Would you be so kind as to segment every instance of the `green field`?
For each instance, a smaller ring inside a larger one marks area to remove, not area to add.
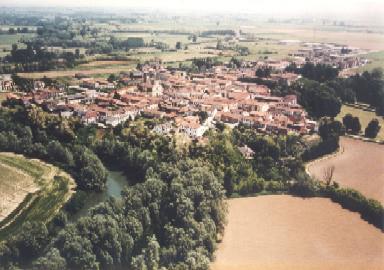
[[[19,41],[32,38],[36,34],[29,33],[27,34],[12,34],[14,35],[4,34],[0,35],[0,48],[1,52],[5,49],[9,50],[12,48],[12,44],[18,44],[19,47],[24,47],[24,45]]]
[[[376,52],[372,52],[367,54],[366,57],[368,59],[372,62],[370,63],[357,69],[357,71],[362,72],[366,71],[370,71],[375,68],[380,68],[384,69],[384,51],[380,51]]]
[[[9,153],[0,153],[0,167],[2,172],[0,176],[1,203],[3,208],[10,203],[17,204],[10,213],[0,220],[0,241],[5,239],[19,230],[26,221],[41,221],[46,222],[53,218],[55,214],[72,195],[76,186],[74,180],[67,174],[56,167],[37,160],[26,159],[22,156]]]
[[[268,23],[256,18],[247,17],[240,20],[228,17],[216,19],[203,19],[197,22],[195,18],[184,17],[165,19],[142,23],[121,23],[117,22],[109,23],[93,22],[93,26],[100,28],[97,38],[101,40],[107,40],[112,36],[123,41],[130,37],[142,37],[145,43],[156,42],[162,42],[168,44],[170,49],[175,49],[176,42],[181,42],[183,49],[176,51],[163,51],[148,47],[126,50],[119,49],[110,54],[86,55],[85,60],[91,63],[97,60],[102,62],[108,60],[112,61],[119,59],[131,63],[109,63],[93,65],[83,64],[69,70],[54,72],[56,71],[21,75],[31,78],[39,78],[45,75],[51,77],[72,76],[74,71],[89,74],[97,74],[104,77],[110,74],[128,70],[135,67],[138,62],[144,62],[156,58],[161,59],[165,65],[177,66],[181,63],[190,65],[192,58],[216,57],[220,60],[227,61],[233,56],[247,60],[254,60],[266,58],[277,60],[289,59],[289,53],[295,51],[301,47],[298,43],[286,44],[279,44],[280,40],[287,39],[311,42],[334,42],[366,49],[370,51],[366,56],[373,62],[358,70],[370,70],[375,67],[383,67],[384,59],[384,34],[374,28],[367,29],[315,24],[300,24]],[[206,49],[209,47],[215,47],[219,39],[227,46],[225,35],[200,36],[201,32],[210,30],[232,30],[239,32],[246,33],[251,41],[231,40],[230,46],[248,47],[251,53],[246,56],[241,56],[234,50],[224,52],[225,57],[218,51]],[[28,38],[35,34],[0,35],[0,56],[8,54],[12,44],[18,42],[21,37]],[[190,39],[191,34],[197,35],[197,42],[193,43]],[[85,48],[79,48],[81,53],[85,54]],[[76,48],[67,48],[66,50],[72,50]],[[57,50],[64,50],[59,48],[53,48]]]
[[[344,116],[349,113],[359,118],[361,125],[362,132],[364,133],[364,131],[369,122],[374,118],[376,118],[379,120],[381,127],[380,131],[377,137],[377,139],[384,140],[384,118],[382,117],[377,116],[374,111],[368,111],[350,106],[348,105],[343,105],[340,113],[336,118],[337,120],[342,121],[343,116]]]

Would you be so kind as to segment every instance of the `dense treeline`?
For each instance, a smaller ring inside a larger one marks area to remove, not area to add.
[[[87,142],[95,148],[97,153],[106,159],[114,157],[111,162],[116,161],[121,166],[134,173],[142,182],[126,189],[123,193],[122,200],[112,200],[99,205],[92,210],[89,216],[82,218],[73,224],[65,226],[63,230],[52,232],[42,223],[26,224],[21,233],[11,238],[0,247],[0,269],[15,269],[16,266],[28,269],[120,269],[125,266],[131,269],[158,269],[164,265],[168,269],[207,269],[216,245],[217,235],[223,231],[225,211],[224,197],[225,193],[219,180],[211,170],[212,168],[199,161],[184,159],[172,163],[160,161],[168,159],[167,155],[156,155],[150,150],[141,159],[139,149],[157,149],[161,144],[145,138],[140,143],[136,137],[140,132],[131,128],[132,134],[123,138],[125,127],[116,132],[124,140],[111,142],[110,137],[116,137],[109,133],[104,141],[95,144]],[[58,142],[53,142],[51,162],[58,162],[65,164],[73,163],[79,170],[96,162],[88,157],[88,149],[84,146],[69,147]],[[50,117],[39,111],[34,113],[34,124],[40,126],[48,123],[41,121],[41,116]],[[87,178],[89,171],[84,169],[85,173],[80,176],[86,184],[91,182]],[[6,125],[3,129],[5,133],[15,131]],[[145,160],[146,155],[156,159],[156,163]],[[59,224],[65,224],[65,218],[54,220]],[[29,143],[23,143],[22,149],[29,149]],[[4,122],[11,122],[3,116]],[[16,125],[15,130],[22,126]],[[164,140],[163,145],[168,143]]]
[[[210,31],[205,31],[201,32],[200,36],[205,37],[205,36],[220,35],[224,35],[235,36],[236,34],[237,33],[233,30],[208,30]]]
[[[287,71],[302,73],[303,77],[294,83],[290,85],[282,81],[278,82],[272,81],[264,77],[269,75],[264,69],[259,71],[257,77],[250,77],[240,78],[239,81],[256,83],[265,85],[272,89],[272,95],[283,96],[290,94],[296,94],[298,97],[298,102],[306,109],[310,116],[316,118],[320,118],[324,116],[335,117],[340,111],[341,103],[353,103],[357,102],[366,103],[373,107],[378,115],[384,115],[384,78],[382,69],[375,69],[370,72],[365,72],[346,78],[337,78],[338,70],[329,66],[318,64],[306,63],[301,70],[294,65],[288,66]]]
[[[37,108],[33,108],[29,110],[20,109],[17,113],[10,113],[5,111],[1,111],[0,116],[0,151],[8,151],[23,154],[27,156],[41,159],[54,164],[62,168],[71,174],[74,178],[79,188],[85,190],[94,190],[99,191],[103,189],[106,181],[107,174],[103,165],[96,155],[86,147],[75,142],[74,123],[56,116],[48,114]]]
[[[302,148],[301,142],[299,137],[294,135],[282,136],[271,136],[261,135],[248,127],[240,126],[231,131],[225,130],[223,132],[217,131],[210,131],[209,135],[209,144],[205,145],[191,144],[189,151],[189,156],[203,160],[208,164],[212,164],[215,174],[221,178],[225,189],[228,196],[239,194],[241,195],[252,194],[262,192],[277,192],[286,190],[287,184],[290,180],[302,176],[304,171],[303,163],[301,162],[300,155]],[[247,146],[255,153],[248,159],[243,156],[239,150],[239,146]]]
[[[340,111],[341,107],[341,103],[339,98],[333,89],[324,84],[321,84],[315,81],[303,79],[294,84],[292,88],[294,92],[298,97],[298,102],[305,108],[309,115],[316,118],[320,118],[324,116],[334,117],[338,115]]]
[[[217,243],[217,236],[223,233],[226,209],[224,201],[225,195],[232,196],[260,193],[289,193],[302,196],[327,196],[350,210],[357,211],[376,226],[382,228],[379,217],[383,212],[382,206],[375,201],[365,199],[362,195],[351,190],[340,189],[335,183],[326,185],[313,181],[305,174],[303,160],[307,154],[311,158],[323,154],[324,145],[329,145],[326,151],[334,151],[338,146],[339,135],[344,131],[341,123],[327,119],[322,120],[319,130],[322,147],[307,148],[301,137],[293,135],[281,136],[274,135],[262,136],[248,127],[240,126],[232,130],[220,125],[206,134],[209,140],[204,144],[194,142],[190,145],[179,145],[174,138],[156,135],[151,130],[158,120],[137,119],[107,130],[97,136],[96,127],[83,127],[73,119],[66,119],[47,113],[36,107],[24,109],[14,104],[8,104],[11,109],[2,109],[0,116],[0,150],[22,153],[28,156],[41,158],[58,165],[73,174],[80,188],[86,191],[101,189],[105,182],[105,170],[100,160],[107,165],[124,171],[130,180],[130,185],[123,191],[121,200],[111,199],[94,207],[88,215],[68,225],[66,214],[62,212],[47,225],[40,222],[26,224],[20,233],[11,237],[0,245],[0,269],[185,269],[207,270]],[[64,208],[70,213],[79,210],[84,192],[77,192],[77,196]],[[251,158],[244,157],[239,150],[239,146],[247,146],[254,152]]]
[[[320,64],[315,65],[311,63],[306,63],[302,68],[298,68],[294,65],[288,66],[287,71],[292,71],[301,74],[305,79],[316,81],[322,84],[317,84],[313,82],[310,83],[317,88],[321,87],[321,94],[317,95],[313,98],[314,102],[320,97],[334,96],[341,100],[342,102],[351,103],[359,102],[368,104],[375,108],[378,115],[384,115],[384,82],[383,71],[380,69],[374,69],[370,72],[366,71],[361,74],[357,74],[348,78],[337,78],[338,74],[338,70],[329,66]],[[308,103],[303,103],[303,107]],[[332,116],[331,114],[327,114],[327,116]],[[314,116],[318,116],[317,112]]]
[[[32,33],[36,31],[30,29],[27,27],[11,27],[7,29],[9,30],[5,30],[1,29],[0,31],[0,35],[3,34],[11,34],[11,35],[15,34],[19,34]]]
[[[310,62],[306,62],[301,68],[296,67],[294,63],[290,65],[286,68],[286,71],[293,72],[300,74],[304,77],[308,79],[313,80],[320,82],[324,82],[336,79],[338,75],[339,71],[340,70],[329,65],[323,64],[316,64],[316,65]]]
[[[348,78],[340,78],[327,82],[326,84],[333,89],[341,100],[346,103],[352,103],[359,102],[368,104],[373,107],[378,115],[384,115],[384,80],[383,71],[380,69],[375,69],[370,72],[366,71],[361,74],[357,74]]]
[[[25,72],[42,71],[61,68],[75,67],[76,61],[80,59],[80,54],[78,49],[74,52],[63,52],[59,53],[50,51],[48,49],[44,48],[42,43],[25,42],[27,46],[26,48],[19,48],[15,43],[12,47],[11,53],[5,57],[2,61],[6,63],[0,65],[0,73],[8,73]]]
[[[213,174],[201,164],[186,161],[173,165],[167,164],[161,169],[148,175],[145,182],[126,189],[123,193],[122,201],[112,201],[99,205],[92,210],[90,216],[79,220],[76,224],[68,226],[53,242],[52,246],[58,249],[68,268],[73,269],[115,269],[122,265],[131,269],[158,269],[164,265],[168,269],[207,269],[216,243],[217,234],[223,231],[225,207],[223,200],[224,192]],[[42,258],[34,263],[42,266],[40,262],[49,261]]]
[[[299,181],[290,187],[290,193],[301,196],[308,197],[312,197],[317,196],[330,198],[333,202],[339,203],[342,207],[354,212],[358,212],[362,218],[383,231],[384,231],[384,207],[378,201],[364,197],[361,193],[353,189],[347,188],[340,188],[336,182],[323,184],[325,183],[317,181]]]
[[[302,160],[307,161],[313,160],[325,155],[330,154],[336,151],[339,147],[339,137],[345,133],[345,129],[343,125],[338,121],[334,121],[327,119],[322,119],[319,128],[319,134],[321,138],[320,142],[317,143],[306,149],[302,154]]]

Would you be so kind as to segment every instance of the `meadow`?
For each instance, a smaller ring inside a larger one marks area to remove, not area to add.
[[[360,105],[361,108],[359,108],[359,103],[355,106],[347,105],[343,105],[341,108],[341,112],[336,116],[336,120],[341,121],[342,123],[342,119],[347,113],[351,114],[356,117],[358,117],[361,125],[362,134],[364,131],[370,121],[375,118],[378,119],[381,126],[381,128],[378,134],[376,139],[384,141],[384,117],[377,116],[375,112],[368,109],[364,105]]]
[[[334,42],[357,47],[367,50],[367,58],[371,60],[370,64],[358,69],[358,71],[369,70],[375,67],[383,66],[384,34],[376,31],[370,32],[365,29],[356,29],[348,27],[336,27],[311,24],[302,25],[298,24],[268,23],[249,18],[244,21],[224,17],[215,19],[199,19],[186,17],[160,20],[156,22],[136,23],[100,23],[94,22],[93,26],[101,28],[99,38],[107,39],[112,36],[120,40],[124,40],[130,37],[142,37],[145,43],[160,42],[167,44],[170,49],[175,49],[176,43],[181,41],[183,49],[175,51],[163,51],[152,48],[144,48],[114,51],[112,55],[101,55],[86,56],[86,63],[64,71],[40,72],[28,74],[20,73],[21,76],[29,78],[73,76],[77,72],[88,74],[104,74],[104,76],[122,71],[126,71],[140,63],[157,58],[163,61],[164,65],[177,67],[179,64],[190,65],[192,59],[197,58],[215,57],[222,61],[229,61],[232,56],[247,60],[255,60],[267,58],[278,60],[290,59],[289,53],[295,51],[300,48],[300,44],[296,43],[288,44],[279,44],[279,40],[286,39],[308,42]],[[244,41],[236,42],[237,46],[248,47],[250,54],[246,56],[241,56],[233,50],[226,52],[224,56],[218,51],[206,48],[209,47],[214,48],[219,40],[226,40],[224,35],[199,36],[203,31],[212,30],[227,30],[229,29],[249,34],[255,37],[254,41]],[[1,48],[4,47],[6,51],[10,49],[12,43],[17,43],[22,35],[0,35],[0,53],[6,55]],[[191,39],[191,34],[197,35],[197,40],[194,44]],[[116,57],[126,59],[126,62],[116,61]],[[85,48],[78,48],[83,55]],[[30,37],[34,34],[26,34]],[[104,62],[110,58],[110,62]]]

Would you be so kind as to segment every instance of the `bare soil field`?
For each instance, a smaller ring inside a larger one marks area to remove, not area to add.
[[[0,179],[0,222],[13,211],[15,210],[20,203],[24,200],[28,193],[33,193],[39,190],[38,185],[34,182],[34,178],[27,174],[15,168],[2,163],[0,163],[0,172],[1,170]]]
[[[335,166],[333,180],[339,183],[341,186],[354,188],[369,198],[372,198],[377,200],[384,204],[384,145],[363,141],[345,137],[341,137],[340,143],[341,149],[339,153],[328,158],[321,159],[313,162],[307,165],[307,170],[309,171],[310,175],[322,181],[325,172],[328,168]]]
[[[255,31],[255,32],[264,37],[277,38],[282,38],[297,39],[309,42],[335,42],[368,50],[384,50],[384,35],[380,33],[356,32],[350,32],[342,29],[332,30],[323,29],[320,27],[295,27],[284,25],[272,26],[268,25],[262,29],[263,32]]]
[[[51,219],[70,198],[74,194],[76,186],[74,179],[69,175],[56,167],[36,159],[28,159],[20,155],[12,153],[0,153],[0,241],[8,237],[19,230],[26,221],[32,222],[37,220],[45,222]]]
[[[384,234],[379,230],[361,219],[358,214],[347,210],[325,198],[314,198],[306,199],[285,195],[270,195],[266,196],[234,199],[229,200],[228,204],[229,208],[228,221],[223,240],[216,253],[216,259],[211,266],[211,270],[250,270],[265,269],[269,270],[292,269],[298,270],[327,269],[347,270],[368,269],[372,270],[379,269],[384,269]]]

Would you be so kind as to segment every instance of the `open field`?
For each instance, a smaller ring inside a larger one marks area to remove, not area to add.
[[[25,45],[20,43],[20,41],[25,39],[26,40],[31,38],[36,35],[31,33],[28,33],[24,34],[19,34],[7,35],[9,34],[0,35],[0,51],[2,51],[4,49],[9,50],[12,48],[12,44],[18,44],[19,47],[24,47]]]
[[[361,30],[339,27],[326,27],[319,25],[302,25],[288,24],[268,23],[256,24],[249,24],[246,28],[239,26],[246,32],[251,32],[261,37],[275,39],[295,39],[308,42],[335,42],[369,50],[384,50],[384,34],[377,32],[370,32],[360,29]]]
[[[318,269],[351,270],[358,269],[384,269],[384,234],[379,230],[361,219],[358,214],[343,209],[337,204],[325,198],[315,198],[305,199],[284,195],[271,195],[267,196],[233,199],[229,200],[229,210],[228,221],[223,240],[216,253],[216,259],[210,268],[214,270],[259,270],[303,269],[307,270]]]
[[[44,76],[48,78],[67,77],[72,77],[76,75],[74,74],[81,73],[82,73],[86,75],[101,74],[107,74],[118,73],[122,71],[126,71],[133,70],[133,67],[114,67],[110,68],[99,68],[80,70],[82,69],[76,70],[52,71],[41,72],[27,73],[18,73],[19,76],[26,78],[36,79],[37,78],[43,78]]]
[[[76,186],[74,180],[67,174],[56,167],[34,159],[27,159],[20,155],[16,155],[11,153],[0,153],[0,168],[1,172],[0,179],[0,241],[18,231],[26,221],[49,221],[62,206],[72,195]]]
[[[384,69],[384,51],[378,51],[374,52],[370,52],[364,56],[372,62],[368,64],[357,69],[358,72],[370,71],[374,69],[375,68],[380,68]]]
[[[37,183],[35,183],[33,177],[11,166],[1,163],[0,164],[1,178],[0,185],[0,221],[1,221],[17,208],[17,207],[25,198],[29,193],[33,193],[39,190]]]
[[[105,61],[105,60],[103,61],[93,61],[83,64],[79,65],[79,68],[86,67],[94,67],[105,66],[122,65],[130,65],[133,63],[130,61],[119,61],[109,60]]]
[[[384,145],[353,139],[345,137],[341,137],[340,143],[341,149],[339,153],[333,156],[315,161],[309,164],[307,168],[311,176],[312,176],[320,180],[323,179],[325,170],[333,166],[335,167],[333,176],[333,180],[339,183],[341,186],[353,188],[359,191],[368,198],[372,198],[377,200],[384,204]]]
[[[364,131],[370,121],[375,118],[378,119],[381,126],[382,127],[379,132],[376,139],[383,140],[384,140],[384,118],[376,115],[375,112],[369,111],[368,111],[350,106],[346,105],[342,105],[341,112],[336,116],[336,120],[338,120],[342,122],[342,118],[347,114],[349,113],[359,118],[362,129],[363,134],[365,132]]]

